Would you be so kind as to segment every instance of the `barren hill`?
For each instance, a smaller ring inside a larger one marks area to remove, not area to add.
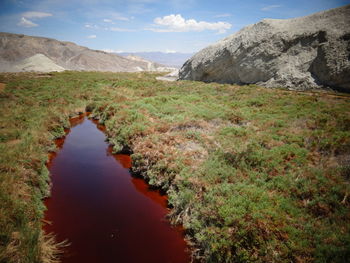
[[[19,64],[25,64],[28,58],[41,54],[46,57],[45,61],[51,60],[53,64],[68,70],[97,71],[107,71],[118,72],[120,71],[129,72],[149,70],[151,61],[133,60],[118,55],[90,49],[70,42],[64,42],[48,38],[28,36],[8,33],[0,33],[0,71],[4,72],[9,71],[19,71],[36,70],[40,71],[40,64],[43,60],[37,65],[26,69],[18,67]],[[152,71],[163,70],[164,66],[156,64],[152,67]],[[33,62],[39,61],[34,59]]]

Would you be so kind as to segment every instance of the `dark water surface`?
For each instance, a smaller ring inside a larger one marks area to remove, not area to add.
[[[45,231],[55,233],[59,242],[66,239],[72,244],[66,248],[63,258],[63,263],[90,263],[94,262],[109,263],[164,263],[168,262],[179,263],[189,262],[189,255],[185,252],[186,246],[181,229],[172,227],[164,218],[167,212],[166,205],[166,196],[162,196],[156,191],[149,190],[147,184],[141,179],[131,177],[129,170],[131,163],[129,156],[125,155],[112,155],[105,140],[105,134],[90,120],[84,117],[74,120],[73,127],[64,140],[62,148],[52,159],[48,166],[50,171],[53,185],[52,190],[52,195],[45,203],[48,209],[44,218],[53,224],[45,224]]]

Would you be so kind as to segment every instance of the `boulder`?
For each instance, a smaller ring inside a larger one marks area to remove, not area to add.
[[[330,87],[345,91],[350,92],[350,5],[321,12],[305,17],[290,19],[265,19],[255,24],[247,26],[238,32],[202,50],[196,54],[183,65],[179,73],[179,79],[186,80],[196,80],[200,81],[239,84],[256,84],[268,87],[280,87],[301,90]]]

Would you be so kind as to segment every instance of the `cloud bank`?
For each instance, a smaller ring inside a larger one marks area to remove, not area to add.
[[[231,23],[223,22],[216,22],[212,23],[203,21],[198,21],[198,22],[194,19],[190,19],[186,20],[179,14],[172,14],[167,16],[154,18],[154,22],[156,27],[149,28],[147,29],[156,32],[188,32],[193,31],[200,32],[206,30],[218,31],[218,33],[224,33],[232,27]]]

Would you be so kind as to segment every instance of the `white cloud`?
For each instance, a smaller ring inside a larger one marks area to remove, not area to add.
[[[23,17],[22,17],[20,21],[17,25],[19,26],[26,27],[30,28],[31,27],[35,27],[39,25],[37,24],[36,24],[29,20]]]
[[[106,30],[118,32],[133,32],[136,30],[123,28],[115,27],[109,27],[111,28],[106,28]]]
[[[95,35],[90,35],[88,36],[87,37],[87,38],[92,39],[94,39],[98,37]]]
[[[213,23],[202,21],[197,22],[196,20],[192,19],[185,20],[180,14],[172,14],[167,16],[154,18],[154,22],[157,27],[147,28],[149,30],[156,32],[185,32],[194,31],[201,32],[199,31],[209,30],[218,31],[218,33],[224,33],[233,26],[229,23],[225,22],[215,22]]]
[[[167,49],[166,48],[165,53],[169,53],[167,54],[172,53],[178,53],[174,50],[171,50]]]
[[[41,18],[53,16],[52,15],[51,13],[40,12],[34,11],[29,11],[31,12],[26,12],[22,14],[23,17],[28,18]]]
[[[52,14],[50,13],[41,12],[33,11],[28,11],[30,12],[26,12],[22,13],[22,16],[18,24],[16,25],[20,26],[25,27],[31,28],[29,27],[35,27],[39,25],[35,23],[28,19],[39,19],[52,16]]]
[[[92,24],[85,24],[85,26],[84,24],[85,28],[95,29],[99,29],[99,26]]]
[[[232,15],[228,13],[223,13],[225,14],[220,14],[213,16],[216,18],[221,18],[228,17],[232,16]]]
[[[90,29],[103,30],[107,31],[124,32],[134,32],[137,30],[131,29],[116,27],[110,26],[112,27],[106,27],[108,26],[103,27],[95,24],[87,23],[83,26],[86,28]],[[113,20],[108,19],[103,19],[103,21],[107,23],[114,24],[113,22],[108,22]]]
[[[273,9],[281,7],[281,5],[268,5],[270,6],[266,6],[260,9],[263,11],[269,11]]]
[[[103,19],[103,22],[110,23],[114,22],[110,19]]]

